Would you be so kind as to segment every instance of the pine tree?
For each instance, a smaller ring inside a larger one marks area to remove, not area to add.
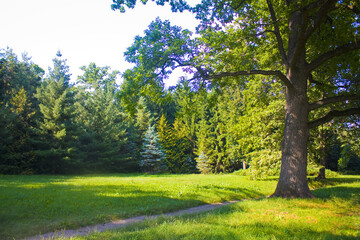
[[[54,67],[53,69],[49,69],[49,75],[45,80],[40,88],[37,89],[36,96],[40,104],[39,105],[42,116],[41,120],[39,122],[38,133],[40,138],[38,141],[38,149],[37,154],[40,159],[42,159],[42,170],[43,172],[55,174],[71,168],[70,155],[72,153],[73,133],[74,127],[73,122],[74,106],[73,93],[70,87],[70,77],[69,68],[66,64],[66,60],[61,59],[62,53],[58,52],[55,59],[53,59]]]
[[[164,114],[162,114],[159,120],[157,125],[157,129],[156,129],[162,146],[163,146],[164,149],[168,149],[168,143],[170,132],[170,128],[168,123]]]
[[[32,104],[29,100],[26,90],[22,87],[18,92],[10,101],[10,109],[16,117],[13,121],[13,129],[11,133],[13,139],[12,144],[8,146],[9,156],[11,156],[12,161],[12,165],[17,167],[18,171],[15,173],[32,173],[36,172],[36,160],[33,147],[31,143],[33,135],[34,120],[35,110],[32,106]]]
[[[142,135],[146,132],[148,127],[152,122],[152,120],[150,111],[148,111],[145,99],[144,97],[140,97],[140,98],[137,105],[136,112],[135,116],[136,122],[135,126],[138,128]]]
[[[134,118],[130,122],[132,126],[130,126],[130,130],[132,130],[131,140],[136,148],[135,155],[135,159],[139,159],[142,146],[143,146],[145,132],[147,131],[149,125],[151,125],[153,121],[153,119],[151,116],[151,112],[148,110],[145,98],[141,96],[137,104],[136,111]]]
[[[30,173],[36,173],[37,169],[32,141],[34,136],[33,130],[36,125],[36,119],[38,116],[38,104],[34,94],[36,88],[40,85],[40,81],[43,71],[37,65],[30,61],[30,58],[24,53],[20,61],[10,48],[3,52],[0,50],[0,82],[0,109],[1,115],[0,119],[1,125],[0,136],[0,158],[1,172],[9,174]]]
[[[155,130],[155,126],[149,126],[148,129],[145,134],[144,141],[141,153],[141,159],[139,165],[141,169],[145,172],[152,173],[159,173],[165,171],[166,169],[165,159],[166,155],[164,151],[162,149],[158,135]]]
[[[77,100],[78,98],[76,123],[82,131],[79,133],[77,157],[82,164],[83,170],[101,172],[123,172],[135,170],[135,161],[130,159],[126,129],[125,117],[121,106],[116,98],[116,85],[115,81],[118,71],[111,72],[109,67],[97,67],[95,63],[91,63],[87,66],[81,68],[84,72],[83,76],[79,76]]]
[[[1,124],[0,131],[0,173],[3,174],[11,174],[18,173],[18,166],[12,161],[9,149],[11,145],[14,141],[13,138],[12,131],[14,128],[14,121],[16,121],[16,115],[10,111],[10,109],[4,105],[0,105],[0,126]]]
[[[242,115],[238,118],[238,122],[233,127],[232,132],[239,145],[239,150],[243,155],[243,161],[250,165],[250,173],[252,178],[259,178],[279,174],[280,170],[281,150],[281,140],[283,135],[284,127],[283,121],[284,115],[284,96],[281,84],[274,82],[272,78],[264,79],[262,83],[255,78],[250,79],[246,87],[242,92],[243,98],[243,102],[241,107]]]
[[[185,124],[178,118],[176,118],[174,123],[172,127],[169,132],[167,143],[167,150],[166,152],[167,156],[166,160],[168,165],[169,171],[173,173],[192,173],[196,171],[196,163],[193,158],[193,148],[192,143],[189,138],[189,133],[186,128]]]

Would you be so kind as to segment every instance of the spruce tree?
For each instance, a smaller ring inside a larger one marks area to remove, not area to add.
[[[212,168],[210,164],[209,165],[209,160],[207,156],[206,156],[204,152],[201,152],[198,158],[197,159],[197,168],[201,173],[206,174],[210,173],[212,172]]]
[[[145,134],[144,138],[144,142],[142,148],[141,155],[141,159],[139,165],[142,170],[142,171],[150,173],[158,173],[162,172],[166,170],[166,166],[165,159],[166,155],[164,151],[162,149],[158,135],[155,130],[155,126],[151,126],[149,125],[148,129]]]

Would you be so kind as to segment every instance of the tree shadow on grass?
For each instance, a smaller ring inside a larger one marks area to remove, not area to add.
[[[263,197],[264,195],[263,193],[250,189],[239,187],[236,188],[232,187],[221,186],[217,186],[211,185],[213,186],[201,186],[197,187],[199,192],[200,191],[210,191],[214,193],[223,201],[230,200],[239,200],[246,199]],[[225,198],[220,196],[226,196]]]
[[[345,234],[337,234],[324,230],[314,230],[317,228],[312,228],[310,224],[302,226],[297,225],[266,222],[261,222],[261,219],[257,222],[250,221],[249,223],[238,223],[231,220],[233,212],[244,212],[249,210],[243,209],[240,205],[236,204],[223,207],[210,212],[188,215],[180,217],[166,218],[161,218],[154,220],[150,220],[140,223],[128,226],[122,229],[116,230],[108,233],[107,236],[116,239],[342,239],[346,240],[355,239],[359,237],[350,236]],[[101,232],[98,236],[90,239],[101,239]]]
[[[171,197],[165,189],[149,189],[132,185],[93,185],[87,186],[85,185],[67,184],[67,180],[71,180],[74,177],[47,177],[43,176],[22,178],[18,176],[18,178],[12,177],[7,177],[7,184],[0,184],[0,239],[15,239],[19,238],[57,230],[78,228],[79,227],[108,222],[113,219],[125,218],[133,216],[157,214],[200,205],[205,203],[201,201],[190,199],[179,199]]]
[[[336,177],[328,178],[320,180],[315,180],[315,177],[312,177],[307,180],[311,183],[317,183],[321,184],[325,186],[332,186],[341,184],[346,183],[351,183],[360,182],[360,175],[359,177],[355,177],[356,176],[352,177]]]
[[[360,200],[360,187],[348,187],[340,186],[336,186],[334,187],[330,187],[317,189],[312,191],[312,192],[315,196],[315,197],[323,199],[332,198],[334,197],[344,199],[349,199],[349,198],[357,195]]]
[[[237,188],[213,186],[212,189],[205,186],[190,192],[186,192],[182,195],[176,195],[164,188],[137,186],[131,183],[121,183],[111,185],[100,183],[86,185],[86,178],[80,184],[72,180],[83,177],[81,176],[0,176],[0,192],[5,197],[0,197],[0,220],[3,224],[0,228],[0,239],[9,239],[32,235],[62,229],[75,228],[100,223],[104,223],[114,219],[145,215],[159,214],[201,205],[207,202],[199,200],[206,198],[206,193],[201,199],[198,195],[200,191],[208,192],[213,196],[218,195],[221,200],[238,199],[243,196],[248,198],[261,196],[261,193],[243,188]],[[138,175],[114,175],[114,177],[130,177]],[[93,177],[109,177],[109,175],[99,176],[97,175]]]

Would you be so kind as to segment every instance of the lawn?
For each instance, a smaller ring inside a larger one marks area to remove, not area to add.
[[[150,240],[165,239],[235,239],[312,239],[360,239],[360,185],[359,178],[348,179],[348,183],[341,184],[320,189],[313,191],[317,199],[264,199],[244,201],[206,213],[178,217],[150,220],[124,228],[119,230],[93,234],[86,237],[76,237],[71,239],[77,240],[128,239]],[[332,183],[337,182],[333,178]]]
[[[276,180],[264,181],[250,181],[245,177],[233,175],[105,175],[103,176],[83,176],[79,177],[69,176],[0,176],[0,239],[15,239],[61,229],[70,229],[109,221],[113,219],[148,214],[157,214],[204,204],[236,199],[255,198],[271,194],[275,190]]]
[[[271,194],[276,186],[276,180],[252,181],[242,176],[230,175],[120,175],[86,176],[77,177],[71,176],[0,176],[0,239],[17,239],[38,234],[61,229],[71,229],[87,225],[104,222],[119,218],[126,218],[131,216],[157,214],[209,203],[220,202],[228,200],[257,198]],[[159,235],[177,238],[195,238],[202,228],[203,237],[213,233],[220,238],[227,238],[224,234],[234,234],[234,238],[243,231],[265,229],[271,230],[276,227],[274,219],[285,222],[280,226],[282,231],[290,235],[294,234],[292,226],[296,229],[303,229],[296,226],[304,218],[315,226],[320,225],[315,222],[328,221],[328,226],[335,226],[333,220],[338,219],[347,233],[337,232],[328,236],[355,236],[354,231],[359,231],[359,199],[360,177],[342,177],[330,179],[322,183],[311,182],[311,185],[318,187],[327,186],[314,192],[318,199],[312,200],[292,200],[268,199],[242,202],[209,214],[203,214],[190,218],[178,218],[150,221],[119,232],[112,232],[102,233],[113,235],[114,239],[122,237],[129,239],[140,239],[152,232],[155,240]],[[310,217],[322,217],[317,212],[324,214],[324,219],[315,221],[307,215],[297,215],[293,213],[293,209],[302,209],[311,213]],[[108,239],[102,235],[92,235],[89,239]],[[335,214],[333,218],[326,218],[331,213]],[[352,223],[353,229],[349,229],[348,222]],[[207,231],[212,225],[217,226],[212,230]],[[265,238],[273,235],[265,234]],[[179,234],[172,234],[173,230]]]

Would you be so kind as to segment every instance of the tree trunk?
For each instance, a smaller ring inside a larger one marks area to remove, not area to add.
[[[318,175],[315,179],[317,180],[321,180],[326,179],[325,168],[324,166],[321,166],[319,170]]]
[[[321,180],[326,179],[325,168],[326,170],[326,150],[327,132],[322,130],[321,130],[319,134],[320,142],[320,162],[319,162],[321,166],[319,170],[318,175],[316,178],[316,180]]]
[[[297,198],[312,198],[313,196],[308,186],[307,179],[307,144],[309,135],[308,120],[309,106],[307,98],[307,81],[308,77],[306,57],[305,45],[301,46],[301,41],[303,34],[304,15],[299,11],[291,13],[289,21],[289,36],[287,62],[287,78],[291,84],[286,86],[286,100],[285,117],[284,138],[282,144],[282,150],[281,171],[277,187],[272,197]]]
[[[243,170],[246,170],[246,163],[247,162],[243,161]]]
[[[308,107],[306,94],[296,91],[288,89],[286,99],[286,111],[284,135],[282,146],[282,155],[281,170],[278,184],[275,192],[271,197],[298,198],[312,198],[313,196],[308,186],[307,179],[307,144],[309,133],[308,124]]]

